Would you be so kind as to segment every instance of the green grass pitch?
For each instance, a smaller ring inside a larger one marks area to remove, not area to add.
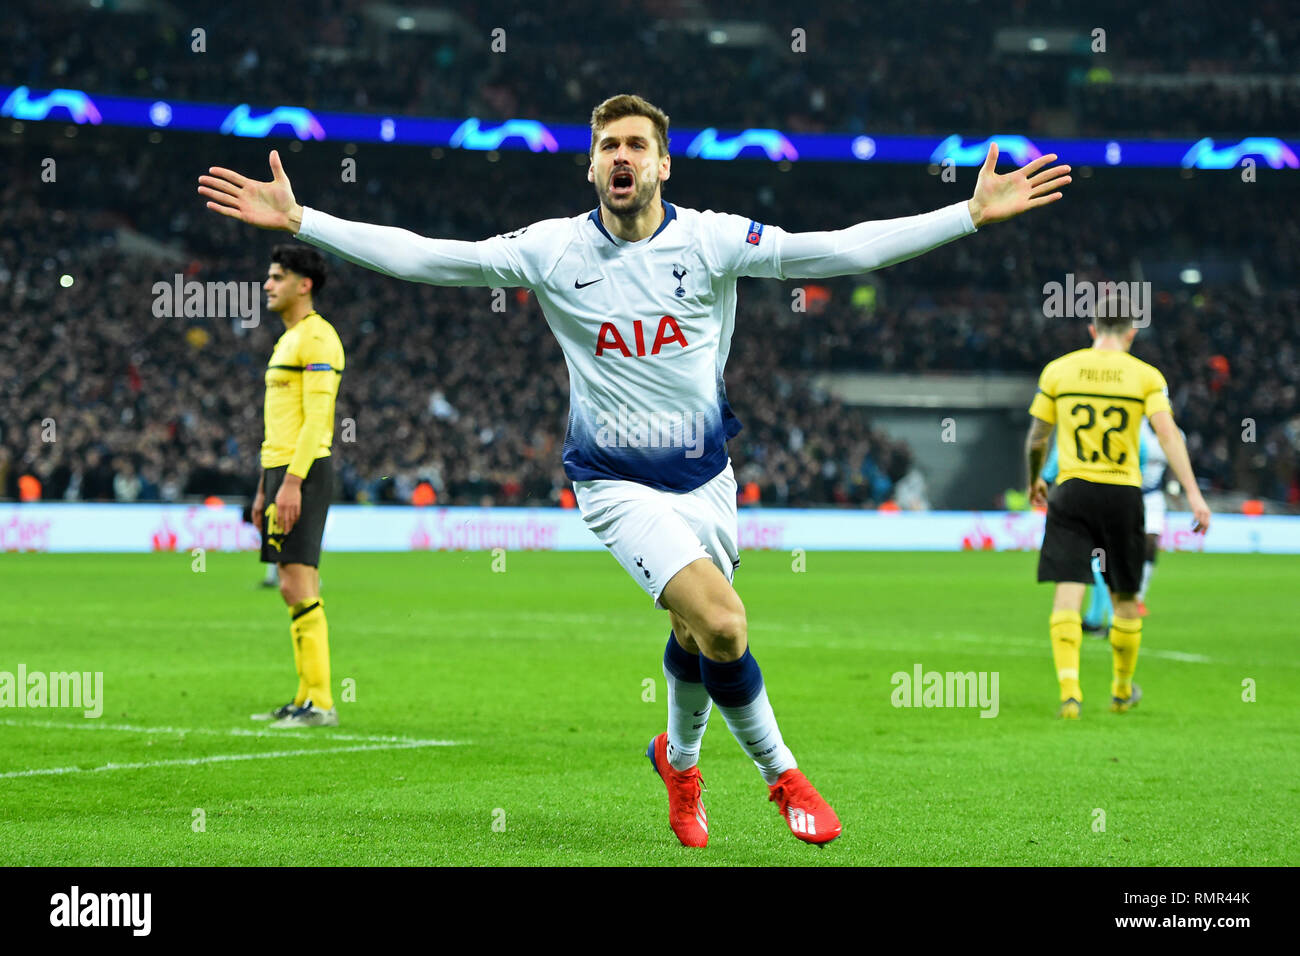
[[[665,793],[642,751],[666,719],[660,659],[669,624],[607,554],[510,553],[502,574],[486,552],[389,555],[327,554],[322,568],[337,695],[345,678],[355,683],[337,729],[257,735],[248,714],[284,702],[295,687],[285,610],[276,591],[257,588],[262,569],[249,555],[208,555],[205,572],[195,573],[190,555],[0,555],[0,671],[103,671],[105,707],[99,720],[65,709],[0,709],[0,865],[1172,865],[1294,865],[1300,862],[1300,760],[1296,743],[1300,666],[1295,649],[1300,558],[1162,554],[1152,590],[1138,673],[1146,699],[1127,716],[1108,713],[1110,655],[1106,642],[1084,638],[1084,718],[1060,723],[1047,631],[1050,588],[1032,584],[1036,555],[1025,553],[909,554],[810,553],[801,574],[786,553],[746,553],[737,584],[749,612],[750,638],[788,744],[845,824],[842,838],[821,850],[789,835],[756,772],[715,713],[702,755],[712,845],[702,852],[680,848],[667,826]],[[891,674],[924,670],[998,672],[1000,713],[990,720],[973,709],[907,709],[891,706]]]

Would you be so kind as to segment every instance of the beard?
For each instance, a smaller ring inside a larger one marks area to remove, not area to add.
[[[634,218],[646,209],[654,199],[658,183],[657,181],[645,182],[635,178],[634,172],[635,191],[628,196],[614,199],[608,194],[609,180],[603,185],[594,184],[600,205],[612,215],[621,218]]]

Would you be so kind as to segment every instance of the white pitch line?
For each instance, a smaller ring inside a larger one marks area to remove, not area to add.
[[[430,746],[449,746],[462,745],[463,741],[429,740],[398,736],[368,735],[355,735],[331,733],[325,734],[310,730],[254,730],[239,728],[222,729],[169,727],[147,727],[125,724],[110,724],[101,722],[97,719],[86,718],[76,723],[45,720],[26,720],[0,719],[0,726],[77,730],[96,730],[165,735],[185,735],[189,734],[231,737],[269,737],[279,739],[319,739],[333,741],[350,741],[372,743],[394,743]]]
[[[1047,641],[1008,640],[970,635],[951,635],[920,633],[906,636],[915,640],[956,641],[978,644],[988,648],[990,656],[1041,657],[1045,653],[1050,653],[1050,646]],[[837,640],[832,638],[813,641],[783,640],[768,646],[783,649],[797,649],[901,653],[915,657],[920,651],[916,644],[903,644],[878,642],[868,638],[864,641]],[[1140,651],[1144,657],[1154,657],[1193,663],[1217,663],[1215,659],[1199,654],[1145,647]],[[1099,646],[1106,647],[1101,641],[1096,641]],[[1252,666],[1278,666],[1261,664]],[[926,648],[925,653],[935,653]]]
[[[1028,653],[1013,652],[1013,656],[1040,656],[1043,648],[1048,646],[1047,642],[1033,639],[988,637],[969,633],[943,633],[919,636],[929,636],[936,640],[949,640],[986,645],[996,645],[1006,647],[1018,647],[1030,649]],[[1215,663],[1214,659],[1202,654],[1157,648],[1144,647],[1141,652],[1142,656],[1155,657],[1193,663]],[[1100,646],[1106,646],[1099,640]]]
[[[1207,656],[1199,654],[1169,650],[1164,650],[1156,648],[1146,650],[1147,656],[1154,656],[1167,659],[1186,662],[1201,663],[1211,663],[1212,659]]]
[[[0,779],[36,776],[102,772],[120,770],[146,769],[169,766],[190,766],[214,763],[282,758],[286,757],[400,749],[411,749],[434,746],[457,746],[455,742],[428,741],[422,742],[357,745],[348,747],[321,749],[305,749],[254,754],[228,754],[133,763],[111,763],[93,768],[69,767],[41,768],[0,773]]]

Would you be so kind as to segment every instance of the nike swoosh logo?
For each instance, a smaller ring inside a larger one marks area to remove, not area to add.
[[[693,716],[700,717],[705,716],[709,712],[707,707],[706,709],[697,712],[693,712]]]
[[[583,283],[575,279],[574,289],[581,289],[603,280],[603,276],[595,280]]]
[[[745,746],[754,746],[766,738],[759,738],[759,740],[747,742]]]

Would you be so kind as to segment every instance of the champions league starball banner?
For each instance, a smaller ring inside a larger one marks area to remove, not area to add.
[[[106,95],[75,89],[40,89],[0,86],[0,115],[13,120],[220,134],[243,137],[364,143],[372,142],[478,151],[518,151],[587,154],[591,132],[587,125],[544,123],[534,119],[482,120],[476,117],[446,118],[316,111],[294,105],[192,102]],[[675,155],[711,160],[762,159],[776,162],[827,161],[979,166],[992,143],[1018,167],[1049,152],[1076,166],[1170,167],[1207,170],[1240,168],[1244,162],[1276,169],[1300,169],[1300,143],[1266,135],[1168,140],[1032,138],[1011,132],[964,138],[958,134],[921,136],[788,133],[772,128],[673,128],[669,147]]]
[[[126,553],[256,552],[260,547],[260,532],[242,519],[242,509],[234,505],[92,504],[0,504],[0,553],[57,552]],[[869,511],[782,509],[743,509],[739,515],[740,550],[796,551],[1035,551],[1041,544],[1045,515],[1035,512],[954,512],[884,513]],[[578,511],[549,508],[460,508],[335,505],[329,511],[323,545],[325,552],[484,551],[598,551],[604,548],[583,523]],[[1159,545],[1164,551],[1300,554],[1300,516],[1215,515],[1208,536],[1193,534],[1190,513],[1170,513]]]

